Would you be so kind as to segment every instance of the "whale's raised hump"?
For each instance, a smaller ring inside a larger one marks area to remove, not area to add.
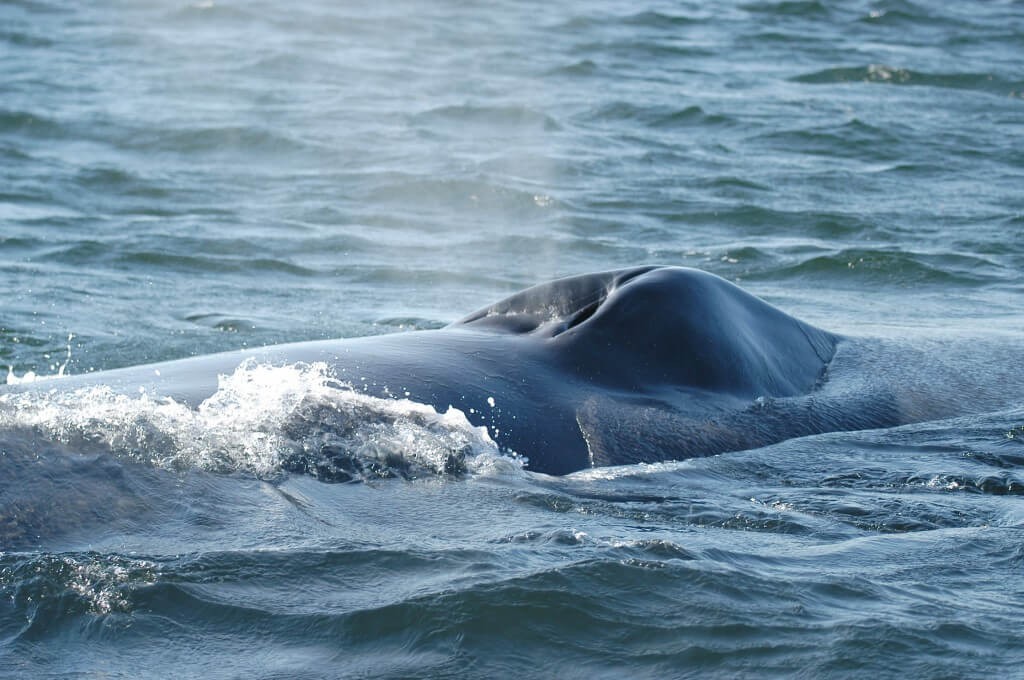
[[[641,391],[664,385],[728,393],[740,396],[791,396],[808,392],[817,383],[834,352],[837,337],[794,318],[714,274],[682,267],[647,266],[565,278],[535,286],[464,317],[449,328],[463,327],[510,334],[523,334],[550,341],[561,362],[598,381]]]

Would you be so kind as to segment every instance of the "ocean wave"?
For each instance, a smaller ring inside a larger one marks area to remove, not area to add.
[[[888,29],[905,29],[910,28],[919,31],[923,28],[954,28],[961,32],[984,26],[987,12],[978,12],[975,8],[959,7],[955,4],[948,5],[916,2],[909,0],[887,0],[875,6],[865,14],[860,14],[857,18],[857,22],[867,26]]]
[[[61,626],[62,620],[85,614],[102,616],[132,611],[132,592],[140,587],[153,584],[159,575],[158,564],[149,561],[96,553],[40,554],[0,554],[0,590],[27,619],[21,635],[41,634],[46,630]]]
[[[597,110],[589,112],[586,117],[588,121],[633,121],[649,127],[660,128],[691,127],[708,127],[727,126],[737,122],[728,116],[717,114],[708,114],[699,106],[693,105],[679,109],[673,109],[662,106],[644,106],[625,101],[616,101],[602,106]]]
[[[389,205],[394,210],[404,209],[412,211],[422,220],[424,210],[434,211],[448,218],[464,213],[485,215],[489,220],[523,218],[550,215],[553,200],[545,194],[523,189],[508,183],[486,179],[436,178],[410,176],[389,181],[383,179],[365,191],[365,200],[378,206]]]
[[[690,8],[693,13],[672,12],[653,10],[646,10],[634,13],[620,14],[593,14],[585,16],[576,16],[558,24],[554,29],[560,31],[570,31],[576,33],[586,33],[608,27],[634,26],[640,28],[659,28],[672,29],[702,23],[707,19],[701,7],[695,5]]]
[[[694,58],[712,58],[716,56],[715,50],[698,43],[677,42],[673,40],[662,42],[655,40],[638,40],[631,36],[618,39],[594,40],[574,45],[570,53],[574,55],[594,55],[604,61],[611,57],[629,62],[650,62],[651,68],[640,70],[644,79],[653,79],[659,76],[664,77],[667,72],[671,72],[672,62],[685,63]]]
[[[851,119],[840,124],[816,128],[806,128],[760,133],[754,138],[781,152],[788,153],[794,152],[831,157],[844,157],[876,162],[881,161],[896,162],[905,157],[902,149],[912,141],[900,130],[874,125],[858,119]]]
[[[793,77],[791,81],[800,83],[811,84],[875,83],[899,86],[922,86],[960,90],[975,90],[1003,96],[1009,96],[1024,89],[1024,80],[1008,80],[993,73],[930,73],[881,64],[871,64],[866,66],[842,67],[830,68]]]
[[[55,45],[53,41],[46,37],[26,32],[8,30],[4,30],[0,32],[0,41],[5,42],[17,47],[40,48],[49,48]]]
[[[601,73],[601,68],[593,61],[589,59],[578,60],[566,65],[553,68],[548,71],[546,75],[555,76],[564,76],[571,79],[575,78],[593,76],[597,75]]]
[[[105,165],[82,167],[76,172],[73,180],[76,190],[82,189],[86,192],[109,192],[113,194],[157,201],[173,197],[177,194],[173,181],[166,177],[157,176],[152,178],[145,177],[130,168]]]
[[[53,118],[27,111],[6,109],[0,109],[0,133],[21,135],[32,138],[40,138],[47,139],[64,137],[68,132],[65,126]]]
[[[158,152],[190,157],[238,153],[246,157],[262,154],[268,154],[278,158],[285,156],[313,151],[314,147],[281,127],[263,127],[255,125],[234,124],[230,125],[208,125],[185,128],[140,127],[129,135],[121,135],[111,142],[126,149],[143,152]]]
[[[800,277],[855,278],[861,281],[869,280],[904,285],[942,285],[974,286],[983,285],[1003,278],[1003,266],[985,257],[934,253],[920,253],[889,249],[847,248],[832,253],[807,255],[797,261],[781,263],[770,270],[752,271],[747,274],[769,279]]]
[[[260,271],[306,277],[315,275],[316,271],[282,259],[266,257],[258,258],[214,257],[198,255],[172,254],[162,251],[143,251],[107,252],[108,258],[117,263],[131,267],[143,267],[147,269],[161,268],[182,272],[240,272],[251,273]]]
[[[547,114],[522,106],[466,105],[437,107],[417,114],[412,117],[413,124],[435,126],[458,126],[461,135],[465,133],[465,126],[494,129],[495,131],[510,130],[520,131],[529,130],[557,131],[562,128],[557,121]]]
[[[803,17],[818,19],[824,19],[831,16],[830,7],[817,0],[784,0],[777,2],[773,1],[749,3],[741,5],[741,8],[748,12],[766,16]]]

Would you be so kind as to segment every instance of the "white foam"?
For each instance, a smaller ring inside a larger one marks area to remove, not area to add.
[[[408,477],[491,469],[500,452],[484,427],[473,427],[462,411],[452,407],[440,414],[433,407],[405,399],[381,399],[362,394],[337,381],[326,363],[266,366],[249,360],[230,375],[220,376],[217,391],[195,409],[169,399],[155,398],[147,394],[123,395],[103,386],[65,391],[58,389],[0,396],[0,429],[27,429],[79,452],[99,450],[166,469],[198,469],[223,472],[244,472],[272,478],[286,471],[303,471],[328,480],[398,475]]]
[[[6,384],[12,385],[32,383],[42,378],[35,373],[36,372],[30,370],[25,372],[21,377],[15,374],[12,367],[8,365],[8,373],[6,379]]]

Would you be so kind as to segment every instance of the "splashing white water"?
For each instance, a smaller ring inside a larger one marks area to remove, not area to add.
[[[127,613],[131,611],[131,593],[138,588],[155,583],[158,575],[158,566],[153,562],[112,555],[100,555],[89,553],[76,555],[38,555],[0,568],[0,591],[13,590],[13,599],[44,600],[53,601],[71,594],[77,602],[67,602],[66,606],[83,609],[91,614],[106,615],[115,612]]]
[[[404,399],[382,399],[364,395],[337,381],[325,363],[267,366],[249,360],[232,374],[220,377],[217,391],[194,410],[174,400],[117,394],[102,386],[63,392],[55,391],[0,395],[0,430],[27,430],[76,451],[101,451],[168,469],[192,468],[222,472],[240,471],[270,478],[286,472],[302,472],[330,481],[393,476],[414,477],[463,471],[489,465],[485,459],[500,455],[484,427],[472,427],[462,411],[452,407],[442,414],[430,406]]]
[[[75,337],[73,333],[68,335],[67,339],[65,360],[60,364],[51,364],[50,370],[56,372],[51,374],[39,374],[30,370],[25,372],[22,376],[18,376],[14,371],[13,366],[8,365],[8,371],[5,384],[12,385],[33,383],[38,381],[64,377],[72,356],[72,341]],[[49,358],[48,353],[45,357]]]

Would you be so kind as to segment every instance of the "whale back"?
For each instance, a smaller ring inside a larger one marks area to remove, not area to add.
[[[796,319],[720,277],[698,270],[679,267],[641,267],[561,279],[534,287],[478,311],[452,326],[534,336],[549,342],[562,366],[587,381],[648,393],[667,387],[725,393],[743,397],[793,396],[811,391],[819,382],[833,354],[838,337]]]

